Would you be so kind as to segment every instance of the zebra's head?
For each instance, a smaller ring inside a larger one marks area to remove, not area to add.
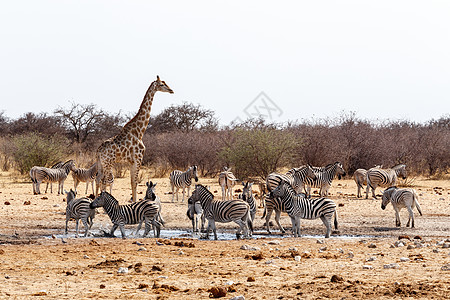
[[[393,168],[396,172],[398,177],[400,177],[401,175],[402,179],[406,179],[407,175],[406,166],[405,164],[402,164],[398,165]]]
[[[214,197],[214,195],[210,192],[208,188],[200,184],[196,184],[198,185],[195,185],[195,188],[190,198],[191,198],[192,203],[200,202],[201,204],[202,200],[212,200]]]
[[[71,188],[70,191],[65,191],[66,195],[67,195],[66,198],[66,203],[70,203],[74,198],[75,200],[76,194]]]
[[[155,201],[154,200],[156,199],[155,188],[157,184],[158,183],[153,183],[151,180],[150,182],[146,182],[147,187],[146,194],[144,198],[144,199],[149,200]]]
[[[317,178],[315,173],[314,172],[313,167],[309,164],[307,164],[306,169],[306,176],[314,180],[318,179]]]
[[[191,172],[191,176],[194,177],[195,182],[198,182],[198,178],[197,173],[198,167],[195,165],[190,168]]]
[[[247,182],[242,182],[243,186],[242,196],[242,200],[246,201],[252,197],[252,187],[253,183]]]
[[[70,170],[74,170],[75,168],[75,164],[74,160],[70,160],[66,162],[61,166],[61,168]]]
[[[269,193],[270,198],[283,198],[286,194],[286,193],[289,189],[289,188],[293,190],[293,189],[290,185],[290,184],[283,180],[282,180],[278,186],[273,190]],[[295,195],[295,192],[294,193]]]
[[[174,93],[172,89],[165,83],[165,81],[160,80],[159,76],[157,76],[157,80],[153,83],[156,84],[156,90],[159,91],[163,92],[167,92],[171,94],[173,94]]]
[[[346,174],[346,173],[343,167],[342,163],[338,162],[335,162],[336,168],[336,173],[338,176],[339,181],[341,178],[341,176],[345,176]]]
[[[390,201],[392,194],[397,188],[396,186],[393,186],[388,188],[384,191],[383,191],[381,207],[384,210],[386,207],[390,202]]]
[[[112,195],[107,192],[104,191],[100,193],[100,194],[92,203],[91,201],[90,208],[92,209],[100,207],[104,207],[106,202],[111,202],[117,204],[118,204],[118,202]]]

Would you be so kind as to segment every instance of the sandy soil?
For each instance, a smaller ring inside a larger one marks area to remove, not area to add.
[[[256,231],[261,233],[263,238],[247,240],[200,240],[196,237],[185,236],[170,239],[140,238],[74,238],[74,222],[70,222],[70,234],[61,239],[64,230],[65,208],[64,196],[53,194],[32,195],[31,182],[19,182],[6,173],[0,173],[0,298],[7,298],[91,298],[201,299],[207,299],[213,291],[226,293],[224,300],[243,295],[247,299],[280,299],[361,298],[370,296],[378,298],[450,298],[450,257],[450,234],[450,181],[418,180],[414,181],[424,215],[420,217],[416,210],[416,229],[406,228],[407,212],[402,210],[402,228],[396,228],[393,208],[389,206],[384,212],[380,207],[381,201],[356,199],[356,184],[351,180],[334,181],[330,196],[339,206],[339,231],[329,239],[323,239],[325,229],[321,221],[302,221],[301,230],[306,237],[296,238],[279,236],[264,238],[263,232],[262,209],[258,210],[255,222]],[[187,203],[171,203],[168,179],[153,179],[158,182],[157,191],[163,202],[163,214],[167,229],[189,229],[191,225],[186,216]],[[116,180],[113,193],[123,204],[130,198],[129,178]],[[110,219],[100,210],[94,221],[93,232],[111,227]],[[211,189],[219,198],[221,194],[215,179],[200,179],[201,183],[212,185]],[[218,224],[219,231],[233,233],[236,226],[231,224]],[[287,215],[283,214],[282,223],[287,229],[291,226]],[[70,177],[65,184],[66,190],[74,185]],[[138,188],[141,197],[146,188],[143,182]],[[127,268],[128,273],[117,273],[120,267]],[[388,264],[396,264],[393,269],[385,269]],[[405,246],[392,246],[400,240]],[[85,192],[83,182],[78,191]]]

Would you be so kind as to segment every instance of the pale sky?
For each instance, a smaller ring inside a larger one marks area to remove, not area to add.
[[[192,101],[215,111],[223,125],[238,117],[245,119],[245,107],[254,111],[260,104],[251,102],[263,91],[280,110],[272,115],[272,121],[334,117],[345,111],[355,111],[358,117],[368,119],[405,119],[422,122],[450,113],[450,1],[223,1],[44,1],[1,1],[0,8],[0,111],[10,118],[16,118],[27,112],[53,112],[58,106],[67,107],[73,102],[84,104],[92,103],[109,112],[135,113],[149,85],[158,75],[174,90],[175,94],[156,93],[151,114],[156,115],[169,105]]]

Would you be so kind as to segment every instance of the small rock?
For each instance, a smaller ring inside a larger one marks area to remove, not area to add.
[[[350,259],[354,257],[354,256],[353,252],[349,252],[348,251],[347,258],[351,258]]]
[[[422,239],[422,237],[418,235],[416,235],[416,237],[415,235],[413,239],[423,240]]]
[[[445,264],[447,265],[443,265],[441,268],[442,271],[450,271],[450,264]]]
[[[414,245],[408,245],[407,248],[407,250],[410,250],[416,248]]]
[[[400,260],[402,262],[407,262],[411,260],[407,257],[401,257]]]
[[[156,278],[167,279],[169,278],[166,276],[159,276]]]
[[[321,253],[327,250],[327,247],[322,247],[319,249],[319,253]]]
[[[178,255],[184,255],[185,253],[181,250],[180,249]]]
[[[439,253],[439,250],[437,249],[433,249],[432,252],[435,253]]]
[[[54,205],[52,206],[54,207],[60,207],[60,205],[56,204]]]
[[[216,298],[225,297],[227,294],[227,290],[223,287],[213,287],[208,290],[208,291],[210,294],[210,298]]]
[[[345,251],[341,248],[337,248],[339,249],[335,249],[341,254],[345,253],[343,252]]]
[[[251,276],[247,278],[247,282],[255,282],[255,278],[252,276]]]
[[[296,256],[294,257],[295,261],[301,261],[301,256]]]
[[[8,201],[6,201],[5,200],[4,205],[10,205],[12,204]]]
[[[232,281],[228,281],[224,284],[227,285],[229,285],[230,286],[235,284],[236,283]]]
[[[128,268],[124,267],[120,267],[117,272],[120,274],[127,274],[129,272]]]
[[[375,258],[377,257],[373,256],[366,259],[367,262],[374,261],[377,259]]]
[[[342,282],[343,280],[344,279],[340,276],[338,275],[334,275],[332,276],[330,281],[333,282]]]
[[[396,241],[394,244],[395,247],[402,247],[406,245],[401,241]]]
[[[398,238],[398,240],[404,239],[409,240],[410,240],[410,237],[406,235],[400,235]]]
[[[273,260],[269,260],[264,263],[266,264],[272,264],[273,262]]]
[[[84,255],[83,257],[84,259],[88,259],[91,258],[87,255]]]
[[[362,268],[365,269],[373,269],[373,266],[369,265],[363,265]]]
[[[245,297],[241,295],[239,296],[237,296],[230,299],[231,300],[245,300]]]
[[[368,248],[374,248],[378,247],[374,244],[372,243],[368,245]]]
[[[26,201],[22,204],[25,205],[31,205],[31,201]]]
[[[442,245],[442,248],[450,248],[450,243],[446,242]]]
[[[274,241],[269,241],[268,244],[275,245],[280,245],[280,241],[276,240],[272,240]]]
[[[322,244],[325,242],[322,240],[317,240],[316,243],[318,244]]]
[[[156,244],[160,246],[164,245],[164,244],[158,241],[156,241]]]
[[[243,245],[239,248],[242,250],[249,250],[250,246],[246,244]]]
[[[392,264],[387,264],[382,267],[385,269],[398,269],[400,266],[396,263],[390,263]]]
[[[140,251],[146,251],[148,250],[144,247],[141,247],[137,250]]]
[[[297,251],[299,250],[295,247],[291,247],[290,246],[289,251]]]

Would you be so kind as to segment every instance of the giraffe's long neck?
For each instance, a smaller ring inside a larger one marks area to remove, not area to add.
[[[150,119],[150,115],[153,98],[156,92],[156,81],[151,84],[146,93],[139,109],[136,115],[124,126],[123,131],[128,134],[131,134],[136,137],[141,141],[148,125]]]

